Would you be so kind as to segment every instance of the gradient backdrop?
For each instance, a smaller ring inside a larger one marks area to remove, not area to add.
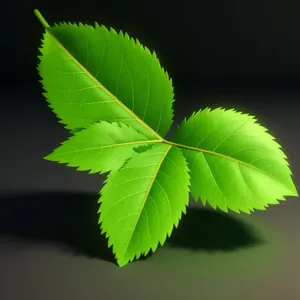
[[[120,268],[112,263],[111,249],[107,249],[107,241],[101,236],[97,220],[98,194],[105,176],[92,175],[41,159],[61,143],[68,135],[46,104],[36,71],[38,48],[44,30],[32,11],[37,7],[51,25],[58,21],[97,22],[122,30],[137,38],[151,49],[155,49],[162,64],[173,79],[176,94],[175,119],[176,124],[197,109],[209,106],[231,108],[256,115],[261,124],[269,129],[282,146],[289,159],[296,187],[300,191],[300,118],[300,21],[299,16],[300,4],[292,0],[228,1],[118,1],[28,1],[17,3],[12,1],[1,4],[1,121],[0,242],[0,300],[40,300],[165,299],[246,300],[250,299],[295,300],[300,299],[300,217],[300,200],[294,197],[263,212],[256,212],[251,215],[225,214],[195,205],[192,200],[187,214],[166,244],[147,258]]]

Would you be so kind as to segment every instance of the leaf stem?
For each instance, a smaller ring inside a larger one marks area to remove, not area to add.
[[[34,9],[34,13],[41,23],[45,28],[49,28],[50,26],[42,15],[39,11],[38,9]]]

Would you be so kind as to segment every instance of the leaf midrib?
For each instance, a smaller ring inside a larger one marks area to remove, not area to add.
[[[199,151],[203,153],[206,153],[218,156],[232,161],[246,166],[253,169],[258,171],[272,178],[278,183],[279,181],[277,178],[261,169],[255,166],[240,160],[223,154],[209,150],[207,150],[190,146],[185,145],[164,140],[163,143],[164,143],[182,148],[189,149],[187,150]]]
[[[81,152],[95,150],[101,150],[107,148],[111,148],[121,146],[128,146],[138,144],[143,144],[141,145],[152,143],[158,143],[162,141],[158,140],[147,140],[146,141],[124,142],[126,143],[113,144],[109,145],[92,147],[81,149],[65,152],[61,151],[63,152],[60,154],[64,155],[76,153]]]
[[[151,182],[149,185],[149,187],[145,196],[139,212],[138,215],[139,215],[133,228],[134,228],[131,235],[124,252],[124,256],[125,255],[128,249],[128,247],[132,239],[133,235],[133,233],[140,219],[140,217],[145,206],[147,200],[149,196],[151,190],[153,186],[155,180],[161,167],[161,166],[173,145],[169,145],[160,161],[154,174]]]

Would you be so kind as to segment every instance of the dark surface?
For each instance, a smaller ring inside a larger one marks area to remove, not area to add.
[[[210,107],[234,108],[242,112],[254,114],[262,125],[268,128],[282,146],[289,159],[296,187],[300,191],[300,104],[300,40],[299,3],[295,1],[197,1],[187,0],[183,2],[169,1],[88,1],[77,3],[73,1],[30,1],[18,2],[8,1],[2,4],[0,50],[2,55],[0,80],[1,90],[0,126],[1,130],[0,231],[0,300],[29,300],[160,299],[251,300],[255,299],[300,300],[300,255],[300,201],[294,197],[263,212],[257,211],[250,215],[226,214],[196,205],[191,198],[190,208],[169,240],[152,255],[121,268],[116,266],[105,237],[100,235],[97,213],[98,208],[97,199],[105,176],[93,175],[43,160],[44,156],[58,146],[68,135],[46,104],[36,70],[38,50],[43,29],[33,13],[33,8],[38,8],[50,24],[60,21],[98,22],[127,32],[158,53],[159,59],[172,78],[175,86],[175,119],[177,123],[199,108]]]
[[[31,79],[35,76],[38,51],[43,28],[33,13],[34,8],[39,9],[50,25],[63,21],[80,22],[92,24],[96,21],[109,27],[124,31],[137,38],[151,49],[156,51],[163,65],[170,73],[177,87],[190,89],[195,87],[239,85],[246,87],[260,86],[265,87],[284,87],[297,88],[300,76],[300,42],[299,38],[300,28],[299,16],[300,2],[292,0],[261,0],[197,1],[193,0],[177,1],[164,0],[140,1],[109,1],[89,0],[85,2],[56,0],[48,1],[29,0],[17,2],[7,1],[1,4],[1,50],[3,54],[1,69],[6,84],[15,84],[15,80],[34,85]]]
[[[200,207],[191,199],[190,208],[169,240],[152,255],[121,268],[115,264],[106,240],[100,233],[97,216],[97,194],[102,186],[104,176],[92,175],[41,159],[65,139],[67,134],[47,105],[38,91],[23,89],[14,93],[8,92],[2,95],[6,103],[2,121],[3,137],[1,151],[2,164],[0,208],[0,282],[1,300],[31,299],[141,299],[251,299],[296,300],[300,298],[299,277],[300,259],[299,255],[300,203],[298,198],[291,198],[262,212],[257,211],[251,215],[226,214]],[[283,146],[284,151],[288,155],[296,186],[300,187],[299,138],[299,109],[295,100],[300,99],[300,94],[295,93],[262,91],[258,92],[238,90],[221,90],[217,91],[201,91],[197,94],[178,93],[175,107],[176,123],[199,107],[234,107],[242,111],[255,114]]]

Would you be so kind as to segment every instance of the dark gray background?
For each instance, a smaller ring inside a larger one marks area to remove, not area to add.
[[[48,107],[42,95],[36,72],[37,50],[43,30],[33,14],[32,9],[38,7],[50,24],[59,21],[99,22],[126,31],[157,52],[162,63],[174,80],[176,96],[175,119],[177,123],[197,109],[209,106],[231,108],[256,115],[261,124],[268,128],[281,144],[289,159],[295,183],[299,192],[300,180],[299,98],[300,46],[299,38],[300,26],[297,4],[291,1],[214,1],[206,2],[186,1],[176,4],[167,1],[135,2],[117,1],[104,3],[89,1],[83,3],[55,1],[42,3],[31,1],[18,4],[18,10],[14,3],[3,4],[1,49],[2,53],[1,76],[1,121],[2,136],[0,152],[1,162],[0,203],[0,298],[4,300],[31,299],[134,299],[279,299],[296,300],[300,298],[299,278],[300,274],[299,199],[294,197],[263,212],[256,212],[251,215],[225,214],[195,205],[191,199],[190,209],[166,244],[146,259],[118,268],[112,261],[111,252],[97,225],[98,194],[105,176],[91,175],[41,159],[67,137],[67,133]]]

